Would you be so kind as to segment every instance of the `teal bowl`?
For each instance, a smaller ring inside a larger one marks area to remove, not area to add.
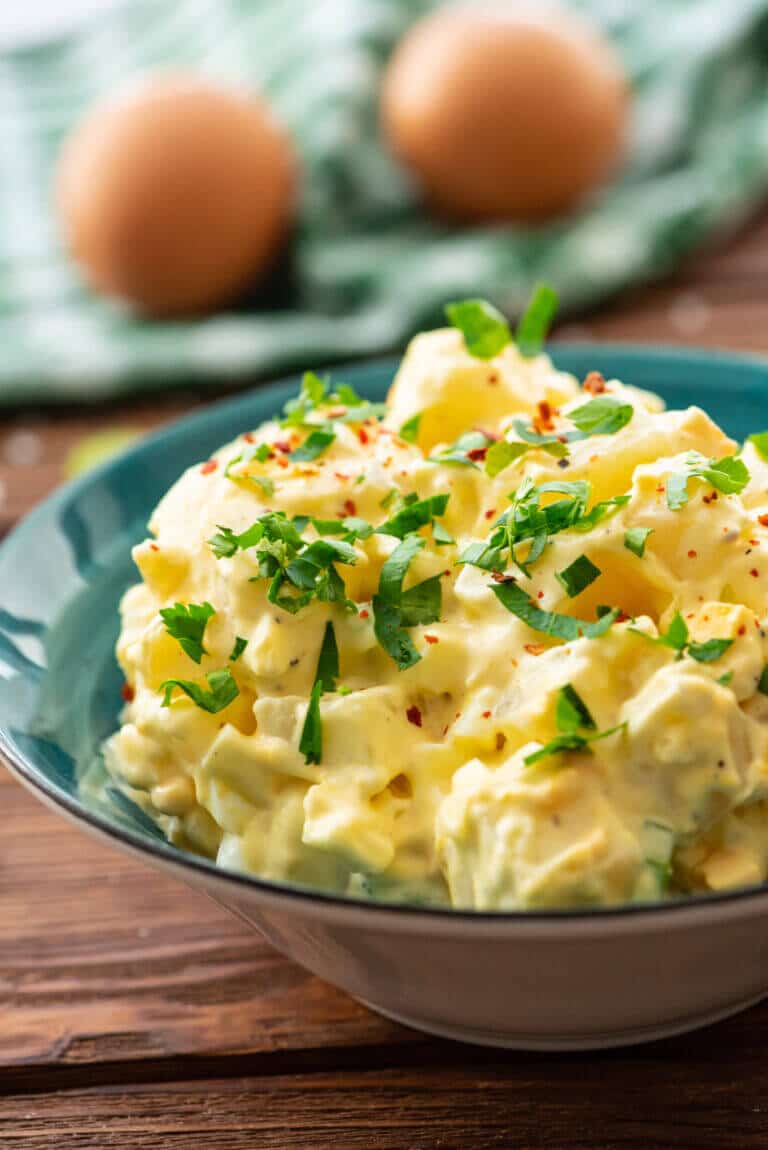
[[[0,546],[0,751],[12,771],[38,796],[91,831],[204,889],[254,924],[297,960],[388,1014],[435,1032],[478,1041],[540,1049],[608,1045],[680,1030],[734,1010],[768,991],[768,964],[744,957],[768,952],[768,899],[763,888],[666,904],[604,910],[492,914],[370,904],[222,871],[206,860],[171,846],[145,815],[106,781],[99,751],[103,740],[117,727],[122,679],[114,656],[120,596],[138,578],[129,552],[144,537],[151,508],[186,467],[209,456],[214,449],[275,413],[298,386],[293,378],[211,406],[151,435],[115,459],[62,488],[29,515]],[[722,354],[583,343],[551,348],[556,365],[582,378],[590,369],[660,393],[671,407],[703,406],[736,440],[768,426],[768,363]],[[382,399],[397,367],[390,359],[336,371],[371,399]],[[697,961],[712,971],[718,933],[730,922],[729,951],[707,991],[699,969],[692,983],[679,972]],[[596,991],[576,1004],[559,955],[565,940],[572,942],[568,960],[578,966],[583,946],[584,978]],[[510,972],[519,964],[518,977],[544,1008],[532,1013],[529,1001],[510,994]],[[678,955],[670,983],[670,942],[680,924],[689,943]],[[437,969],[447,971],[445,982],[424,964],[434,944]],[[491,989],[505,986],[503,1010]],[[759,923],[763,948],[754,944]],[[648,982],[645,998],[636,987]]]

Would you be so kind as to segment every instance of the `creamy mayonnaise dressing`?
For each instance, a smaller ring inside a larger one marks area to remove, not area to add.
[[[768,698],[759,688],[768,653],[764,627],[768,581],[768,466],[751,443],[712,480],[712,463],[736,456],[739,448],[697,407],[666,413],[657,398],[592,374],[583,389],[542,355],[524,359],[512,344],[487,362],[469,356],[459,330],[421,334],[412,342],[393,385],[383,422],[365,406],[357,413],[347,393],[305,410],[305,423],[266,423],[186,472],[162,500],[150,522],[151,537],[133,552],[143,580],[124,595],[118,657],[127,680],[122,726],[105,747],[109,771],[178,844],[203,852],[226,867],[333,891],[485,909],[614,903],[761,882],[768,867]],[[434,495],[432,522],[395,521],[401,537],[375,530],[407,508]],[[512,550],[482,551],[508,510],[518,533]],[[496,475],[486,473],[500,437],[525,447]],[[316,548],[282,581],[278,572],[320,538],[340,547],[334,560]],[[279,527],[294,517],[299,546],[279,541]],[[271,511],[272,530],[233,542]],[[184,630],[183,608],[206,605],[199,619]],[[547,520],[543,512],[559,502],[566,526]],[[484,566],[456,562],[468,549]]]

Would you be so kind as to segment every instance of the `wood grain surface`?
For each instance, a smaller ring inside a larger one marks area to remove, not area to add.
[[[365,1150],[504,1147],[567,1150],[728,1147],[746,1150],[768,1149],[768,1110],[763,1083],[768,1066],[768,1004],[698,1034],[623,1051],[565,1056],[506,1054],[431,1040],[384,1021],[275,953],[265,942],[212,902],[88,837],[47,809],[0,770],[0,1130],[1,1150],[169,1148],[360,1148]],[[699,344],[768,353],[768,213],[695,260],[668,282],[634,292],[594,315],[560,327],[560,337]],[[202,396],[177,394],[93,409],[19,410],[0,423],[0,534],[61,481],[69,452],[82,436],[113,425],[148,428],[203,402]]]

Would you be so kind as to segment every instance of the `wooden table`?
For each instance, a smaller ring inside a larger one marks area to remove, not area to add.
[[[428,1039],[383,1020],[295,966],[206,898],[97,843],[47,810],[0,770],[0,1146],[3,1150],[145,1148],[348,1148],[545,1148],[549,1150],[637,1148],[767,1147],[768,1004],[695,1035],[610,1053],[550,1056],[490,1051]],[[561,335],[701,344],[768,352],[768,215],[693,262],[670,282],[634,293]],[[67,452],[83,433],[122,422],[145,427],[170,418],[203,399],[190,396],[89,411],[19,413],[0,428],[0,529],[6,529],[60,480]]]

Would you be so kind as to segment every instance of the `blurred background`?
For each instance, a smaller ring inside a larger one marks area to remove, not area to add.
[[[466,296],[484,296],[514,318],[537,281],[551,282],[561,296],[556,340],[630,340],[768,351],[768,0],[564,0],[560,3],[470,0],[459,5],[427,0],[29,0],[0,10],[0,524],[4,530],[51,488],[158,423],[238,387],[301,369],[400,351],[414,330],[441,322],[444,302]]]

